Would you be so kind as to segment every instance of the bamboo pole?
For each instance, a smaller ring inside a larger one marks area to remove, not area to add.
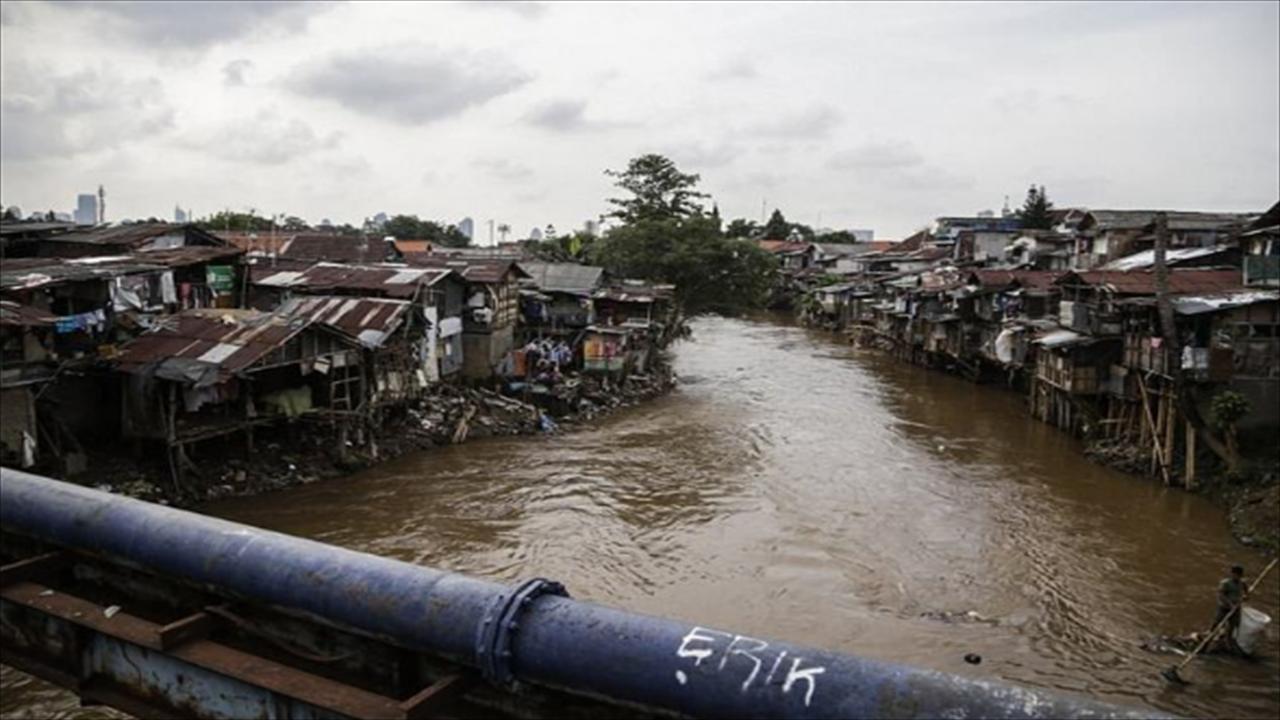
[[[1151,432],[1151,439],[1156,451],[1155,458],[1160,458],[1160,439],[1154,428],[1155,422],[1152,416],[1148,401],[1148,395],[1145,382],[1141,376],[1139,376],[1139,386],[1142,394],[1144,415]],[[1167,467],[1161,462],[1160,467],[1161,472],[1164,477],[1166,486],[1169,483]]]
[[[1163,463],[1164,468],[1172,467],[1173,463],[1176,440],[1176,431],[1178,416],[1177,410],[1173,403],[1172,396],[1166,396],[1166,412]],[[1166,484],[1169,484],[1170,473],[1165,471]]]

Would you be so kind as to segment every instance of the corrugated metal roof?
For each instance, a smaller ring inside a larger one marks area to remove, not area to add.
[[[322,261],[328,261],[354,263],[368,263],[381,262],[394,253],[381,238],[337,235],[338,234],[297,234],[284,243],[279,250],[280,257]]]
[[[10,300],[0,300],[0,325],[24,327],[49,326],[55,324],[57,317],[39,309]]]
[[[1222,246],[1211,246],[1208,247],[1174,248],[1166,250],[1166,261],[1168,265],[1175,265],[1180,262],[1231,252],[1233,248]],[[1155,256],[1155,250],[1151,249],[1120,258],[1105,265],[1099,269],[1124,271],[1148,268],[1154,266]]]
[[[432,253],[405,254],[405,260],[409,265],[417,267],[442,268],[453,270],[469,282],[485,284],[495,284],[503,282],[509,273],[514,272],[517,278],[529,276],[514,259],[503,259],[455,257]]]
[[[131,257],[149,263],[156,263],[172,267],[179,267],[219,261],[228,260],[242,255],[244,251],[236,247],[230,246],[221,247],[215,246],[187,246],[175,248],[146,250],[137,252]]]
[[[50,242],[88,244],[110,246],[121,248],[138,246],[165,235],[183,235],[185,243],[224,246],[226,242],[214,235],[189,224],[155,223],[135,223],[133,224],[109,225],[62,233],[41,239]]]
[[[60,258],[28,258],[6,259],[0,266],[0,290],[21,290],[95,280],[106,280],[113,277],[141,273],[160,272],[166,269],[165,265],[140,261],[133,256],[109,256],[111,257],[66,259]]]
[[[238,373],[251,366],[304,330],[311,322],[305,318],[292,319],[280,313],[266,313],[250,310],[199,309],[186,311],[161,318],[155,328],[124,345],[115,361],[116,366],[127,372],[136,372],[153,363],[173,358],[206,362],[217,366],[222,374]]]
[[[1116,294],[1129,295],[1148,295],[1156,293],[1155,274],[1150,271],[1122,271],[1094,270],[1089,271],[1065,273],[1056,283],[1066,285],[1074,284],[1078,281],[1084,284],[1105,288]],[[1171,269],[1169,273],[1169,291],[1174,294],[1227,292],[1243,288],[1241,270],[1191,269]]]
[[[583,265],[572,263],[554,263],[521,261],[519,265],[530,277],[529,284],[544,292],[557,292],[588,295],[599,286],[604,272],[602,267]]]
[[[1203,295],[1183,296],[1171,299],[1171,303],[1175,312],[1185,315],[1194,315],[1214,312],[1266,302],[1280,302],[1280,291],[1274,290],[1245,290],[1243,291]]]
[[[1222,230],[1234,225],[1246,223],[1257,214],[1178,211],[1164,211],[1167,219],[1167,227],[1172,230]],[[1104,210],[1089,210],[1095,221],[1097,227],[1104,230],[1142,229],[1154,222],[1156,214],[1162,211],[1150,210]]]
[[[365,291],[373,294],[399,298],[412,298],[422,286],[433,286],[452,272],[449,268],[417,268],[398,265],[355,265],[321,262],[303,270],[279,270],[268,267],[255,266],[251,282],[260,286],[298,288],[314,291],[344,290],[349,291]]]
[[[337,296],[296,297],[282,305],[276,312],[290,318],[298,318],[332,327],[359,341],[363,346],[371,348],[380,347],[404,322],[414,305],[410,301],[376,298]]]

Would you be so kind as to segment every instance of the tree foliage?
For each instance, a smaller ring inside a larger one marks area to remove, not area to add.
[[[785,218],[779,209],[775,209],[769,218],[763,229],[763,238],[769,240],[786,240],[789,236],[791,232],[791,225]]]
[[[395,215],[387,220],[382,227],[382,232],[400,239],[428,240],[434,245],[453,247],[463,247],[469,245],[470,239],[453,224],[448,225],[429,220],[423,220],[414,215]]]
[[[763,228],[757,223],[747,219],[739,218],[731,221],[726,227],[724,231],[725,235],[732,238],[753,239],[759,238],[763,232]]]
[[[1029,187],[1023,206],[1017,213],[1023,228],[1030,229],[1050,229],[1053,225],[1052,211],[1053,205],[1048,198],[1043,185],[1037,188],[1034,184]]]
[[[606,215],[627,224],[645,221],[687,218],[703,214],[703,208],[698,201],[710,196],[694,189],[701,177],[697,174],[688,174],[680,172],[673,161],[659,154],[647,154],[632,159],[624,171],[605,170],[606,175],[617,178],[615,185],[630,194],[625,197],[607,199],[616,209]]]
[[[703,213],[696,200],[708,196],[696,190],[697,175],[681,173],[672,161],[662,156],[648,155],[632,160],[625,173],[609,173],[618,178],[617,186],[631,195],[609,201],[619,209],[612,215],[623,222],[595,241],[585,255],[592,263],[604,266],[613,276],[640,278],[675,284],[677,300],[686,312],[714,311],[730,313],[761,306],[775,276],[776,259],[749,241],[728,238],[721,232],[719,218]]]
[[[576,231],[570,234],[545,237],[542,241],[535,241],[530,244],[530,251],[536,259],[546,262],[586,262],[590,256],[597,238],[589,233],[582,231]]]
[[[224,210],[196,221],[194,224],[202,229],[213,231],[248,232],[263,232],[272,230],[272,220],[270,216],[262,216],[252,213],[239,212]]]

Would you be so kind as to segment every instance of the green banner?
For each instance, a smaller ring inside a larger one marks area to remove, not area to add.
[[[211,265],[206,267],[206,280],[209,287],[214,291],[220,293],[235,291],[234,267],[230,266],[219,266]]]

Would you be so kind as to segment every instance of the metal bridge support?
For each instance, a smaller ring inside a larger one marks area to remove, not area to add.
[[[573,600],[557,584],[539,580],[514,589],[4,469],[0,474],[0,521],[7,558],[0,580],[4,661],[60,683],[89,699],[131,710],[130,701],[201,717],[412,717],[451,712],[431,703],[451,690],[472,703],[525,716],[601,714],[662,715],[705,717],[1151,717],[1150,712],[782,643]]]

